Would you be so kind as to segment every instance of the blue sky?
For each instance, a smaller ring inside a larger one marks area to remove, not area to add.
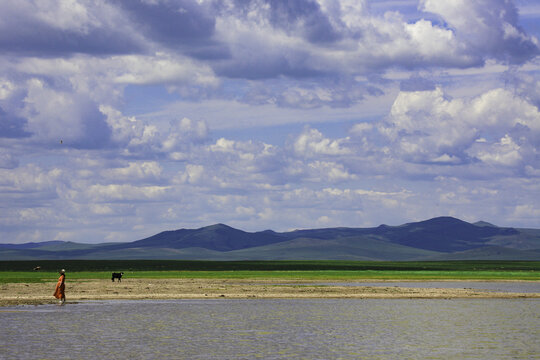
[[[117,1],[48,0],[0,1],[0,243],[58,240],[85,242],[134,241],[164,230],[199,227],[220,222],[248,231],[346,226],[357,227],[393,225],[447,215],[473,222],[483,220],[502,226],[540,227],[540,2],[531,0],[422,0],[418,1],[316,0],[129,0]]]

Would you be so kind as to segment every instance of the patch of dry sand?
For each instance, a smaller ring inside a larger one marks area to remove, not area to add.
[[[121,282],[112,282],[108,280],[67,280],[66,285],[66,298],[68,303],[83,300],[158,299],[182,299],[227,298],[243,299],[252,298],[526,298],[540,298],[540,293],[501,293],[470,289],[428,288],[407,288],[392,286],[390,281],[387,286],[341,286],[309,284],[309,281],[288,282],[279,284],[284,280],[275,280],[267,279],[263,280],[175,279],[126,279]],[[48,283],[9,283],[0,285],[0,306],[56,303],[58,301],[52,296],[56,281]]]

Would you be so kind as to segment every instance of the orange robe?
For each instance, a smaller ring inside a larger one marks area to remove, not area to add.
[[[64,282],[65,278],[65,274],[62,274],[59,278],[57,283],[56,286],[55,290],[53,294],[55,298],[60,299],[64,298],[65,296],[65,284]]]

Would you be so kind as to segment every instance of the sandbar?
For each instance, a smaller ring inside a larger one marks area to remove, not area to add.
[[[84,279],[70,280],[66,281],[66,295],[67,303],[88,300],[121,300],[208,299],[226,298],[231,299],[300,298],[356,298],[360,299],[379,298],[439,299],[466,298],[540,298],[540,293],[516,293],[498,292],[465,288],[421,288],[393,286],[390,281],[387,286],[363,286],[321,285],[309,280],[288,281],[267,279],[164,279],[132,278],[117,282],[106,280]],[[7,283],[0,285],[0,306],[53,304],[58,302],[52,295],[56,281],[37,283]]]

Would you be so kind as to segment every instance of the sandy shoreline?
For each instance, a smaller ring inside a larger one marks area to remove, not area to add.
[[[267,279],[263,280],[175,279],[126,279],[120,283],[107,280],[71,280],[66,283],[66,294],[67,302],[75,302],[83,300],[127,300],[168,299],[201,299],[224,298],[242,299],[257,298],[402,298],[540,298],[540,293],[501,293],[481,290],[467,289],[435,288],[408,288],[393,286],[392,282],[388,282],[388,286],[355,286],[321,285],[308,281],[289,281],[285,284],[281,281]],[[0,306],[50,304],[58,302],[52,295],[56,281],[48,283],[9,283],[0,285]]]

